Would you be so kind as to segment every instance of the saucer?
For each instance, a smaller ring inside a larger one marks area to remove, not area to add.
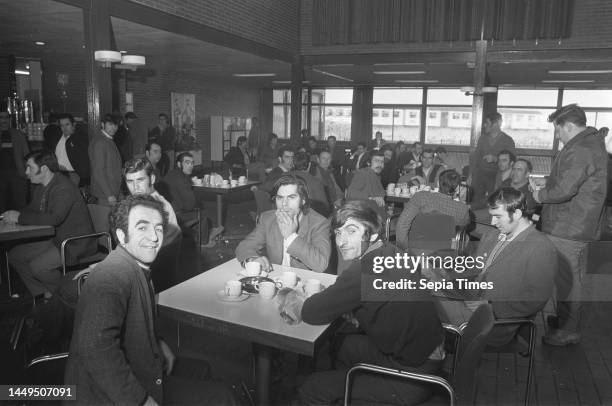
[[[220,301],[229,302],[240,302],[245,300],[249,298],[250,296],[247,292],[242,292],[240,296],[236,297],[232,297],[228,296],[225,294],[225,290],[219,290],[217,293],[217,297]]]
[[[287,287],[288,288],[293,289],[297,289],[297,288],[302,286],[302,281],[300,277],[298,275],[297,278],[296,283],[295,285],[291,287]],[[283,284],[281,275],[273,279],[273,281],[280,284],[281,285],[281,289],[286,287],[284,286]]]
[[[269,273],[270,272],[265,271],[261,271],[259,275],[253,276],[247,275],[245,270],[243,268],[241,271],[237,272],[237,275],[245,278],[260,277],[267,277]]]
[[[253,294],[257,294],[259,293],[257,289],[258,284],[265,281],[274,282],[273,280],[267,277],[261,276],[246,276],[248,277],[241,278],[240,281],[242,284],[243,291]]]

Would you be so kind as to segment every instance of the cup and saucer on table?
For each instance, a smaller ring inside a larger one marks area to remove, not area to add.
[[[217,296],[219,300],[226,302],[238,302],[243,301],[249,298],[250,296],[247,292],[243,291],[243,286],[241,281],[235,280],[231,280],[226,282],[224,289],[217,292]]]

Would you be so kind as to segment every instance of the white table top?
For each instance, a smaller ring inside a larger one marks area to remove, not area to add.
[[[289,325],[280,317],[276,298],[266,300],[255,294],[241,302],[224,302],[218,299],[217,292],[224,289],[225,281],[243,278],[236,274],[243,269],[235,258],[225,263],[160,293],[158,299],[158,306],[160,315],[215,332],[289,351],[310,355],[314,354],[315,345],[330,325],[314,326],[303,323],[296,325]],[[284,270],[295,271],[302,280],[313,278],[318,279],[326,286],[333,284],[337,276],[299,269],[274,265],[274,271],[268,276],[274,278],[281,275]]]

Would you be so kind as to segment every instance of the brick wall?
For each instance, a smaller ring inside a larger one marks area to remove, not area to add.
[[[272,47],[291,52],[297,50],[298,16],[297,1],[292,0],[155,0],[129,0],[134,2],[217,29],[250,39]]]
[[[243,87],[239,87],[235,85],[216,82],[196,77],[189,77],[173,73],[159,73],[154,76],[144,78],[135,73],[128,72],[127,91],[134,92],[134,111],[145,123],[150,128],[156,126],[158,113],[164,112],[170,116],[171,112],[171,92],[195,94],[196,122],[196,131],[198,138],[198,142],[202,148],[202,157],[205,164],[210,160],[210,116],[225,115],[247,117],[258,116],[259,108],[259,89]],[[122,83],[119,88],[127,89]],[[122,95],[122,104],[125,99]]]
[[[496,41],[488,48],[501,50],[510,49],[522,50],[545,49],[586,48],[609,47],[612,39],[612,26],[609,22],[612,15],[612,1],[606,0],[580,0],[576,2],[573,24],[573,32],[571,38],[560,40],[539,40],[537,46],[534,40],[527,40],[514,42],[510,41]],[[303,55],[350,53],[361,52],[365,53],[388,52],[455,50],[473,50],[473,42],[407,43],[364,43],[351,45],[333,46],[312,46],[312,14],[313,0],[301,0],[300,50]]]

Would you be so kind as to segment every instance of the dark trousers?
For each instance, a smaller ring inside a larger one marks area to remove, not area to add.
[[[13,172],[0,171],[0,214],[7,210],[19,210],[26,206],[27,202],[28,188],[28,180],[20,176]]]
[[[309,376],[299,390],[299,400],[304,405],[329,405],[343,399],[345,379],[347,370],[358,363],[369,363],[385,367],[425,373],[438,373],[441,367],[441,361],[428,361],[424,364],[416,368],[402,366],[379,351],[366,335],[347,335],[339,351],[336,370],[315,373]],[[351,395],[351,404],[357,404],[380,405],[384,404],[395,405],[411,405],[420,404],[430,396],[430,388],[418,383],[380,375],[374,375],[367,373],[358,373],[353,381]]]
[[[486,207],[486,199],[488,195],[491,195],[495,188],[495,184],[496,172],[488,171],[484,171],[480,170],[473,174],[472,184],[473,192],[474,192],[472,204],[472,208],[482,208]]]
[[[213,406],[222,405],[236,405],[236,401],[230,389],[218,381],[210,380],[210,370],[209,366],[205,361],[189,358],[178,357],[175,362],[171,375],[167,376],[164,381],[164,405],[184,405],[188,404],[199,405],[209,405]]]

